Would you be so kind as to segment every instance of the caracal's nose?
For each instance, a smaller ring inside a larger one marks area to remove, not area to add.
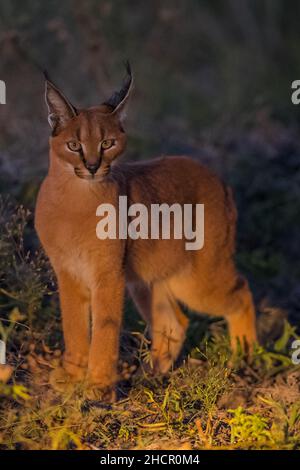
[[[96,173],[100,166],[100,161],[99,161],[95,163],[89,163],[87,162],[85,166],[86,166],[87,170],[93,175]]]

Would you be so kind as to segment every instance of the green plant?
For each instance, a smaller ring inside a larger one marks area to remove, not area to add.
[[[231,435],[230,439],[232,444],[237,444],[241,443],[245,446],[250,446],[256,442],[260,444],[265,444],[270,441],[272,441],[272,437],[269,428],[268,420],[264,418],[258,414],[251,414],[241,407],[239,407],[236,409],[227,411],[232,414],[232,418],[228,422],[230,426],[231,430]]]

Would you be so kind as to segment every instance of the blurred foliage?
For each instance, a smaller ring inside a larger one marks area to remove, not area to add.
[[[122,63],[127,57],[131,60],[136,78],[134,98],[129,115],[130,140],[129,151],[134,158],[143,158],[158,153],[186,153],[198,155],[204,143],[220,145],[235,128],[242,128],[255,123],[257,110],[268,108],[271,114],[288,124],[299,121],[299,107],[291,105],[290,83],[300,75],[297,45],[300,37],[298,23],[300,4],[295,0],[290,0],[288,9],[284,0],[233,0],[228,1],[188,0],[184,2],[170,0],[149,2],[110,0],[72,0],[44,2],[29,0],[22,2],[11,0],[0,3],[0,49],[1,53],[0,76],[7,81],[8,104],[0,110],[1,135],[0,148],[3,152],[4,166],[15,178],[16,161],[24,177],[39,174],[46,166],[47,138],[47,126],[42,96],[43,79],[40,70],[47,69],[53,78],[77,104],[92,105],[104,99],[121,80]]]
[[[8,200],[0,199],[0,228],[1,226],[0,239],[1,252],[0,259],[0,294],[5,304],[0,306],[7,308],[19,308],[27,312],[28,317],[31,318],[40,307],[44,295],[48,292],[46,280],[50,282],[51,278],[48,265],[42,253],[37,251],[30,251],[26,246],[25,238],[28,227],[28,220],[31,214],[21,206],[16,207]]]

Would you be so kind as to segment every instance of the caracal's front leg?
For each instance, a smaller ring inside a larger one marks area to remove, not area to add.
[[[92,335],[88,367],[88,379],[90,396],[93,398],[102,398],[112,402],[115,398],[115,385],[117,381],[117,367],[119,351],[119,340],[124,298],[125,276],[121,273],[102,276],[92,289]]]
[[[90,302],[89,291],[77,280],[64,271],[57,273],[63,328],[65,347],[64,360],[63,365],[68,374],[70,374],[74,380],[80,381],[85,377],[88,363],[89,347],[89,332],[90,328],[89,321],[89,314]]]

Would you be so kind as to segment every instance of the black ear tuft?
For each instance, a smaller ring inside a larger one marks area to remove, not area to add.
[[[102,104],[109,105],[112,109],[112,113],[118,110],[124,106],[129,96],[130,92],[132,88],[133,81],[133,77],[131,67],[129,62],[128,59],[125,63],[125,66],[127,74],[123,82],[122,87],[119,91],[117,91],[111,95],[111,97]]]
[[[44,69],[43,72],[44,77],[46,81],[51,81],[47,70]]]

